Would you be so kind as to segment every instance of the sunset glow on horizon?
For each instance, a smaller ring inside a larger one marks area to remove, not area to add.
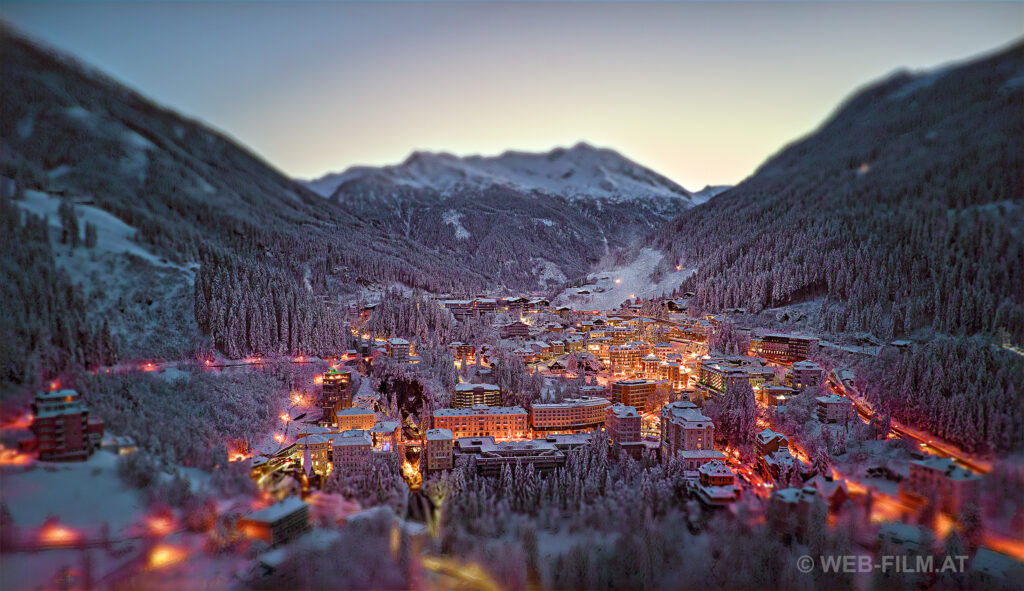
[[[902,68],[930,68],[995,50],[1020,37],[1024,5],[1019,3],[532,3],[189,3],[8,3],[0,8],[3,19],[25,34],[68,52],[162,104],[203,121],[232,136],[291,177],[312,178],[352,166],[401,163],[413,150],[492,155],[508,150],[544,151],[581,142],[612,148],[694,191],[710,184],[736,184],[779,149],[817,127],[857,88]]]

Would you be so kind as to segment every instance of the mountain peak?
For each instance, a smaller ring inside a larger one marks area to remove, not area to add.
[[[509,150],[497,156],[473,156],[459,157],[443,152],[415,151],[400,164],[376,168],[372,167],[351,168],[340,174],[332,174],[307,183],[310,188],[324,196],[330,196],[353,181],[373,179],[378,183],[446,193],[461,189],[485,189],[493,187],[504,187],[528,193],[562,196],[568,198],[608,199],[617,201],[647,198],[690,201],[691,195],[687,190],[665,177],[626,158],[614,150],[596,147],[583,140],[568,148],[560,147],[541,153]]]

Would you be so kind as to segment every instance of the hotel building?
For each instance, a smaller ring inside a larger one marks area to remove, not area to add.
[[[586,397],[584,398],[571,398],[559,403],[533,404],[530,411],[530,422],[534,431],[580,431],[600,428],[605,423],[605,409],[609,407],[611,403],[606,399],[597,397]]]
[[[463,382],[456,385],[451,404],[451,408],[470,408],[477,405],[496,406],[500,406],[501,394],[500,389],[497,385],[489,384],[476,384]]]
[[[435,410],[433,417],[433,428],[450,429],[454,438],[475,437],[492,437],[500,439],[521,439],[527,436],[529,428],[528,423],[529,413],[521,407],[493,407],[479,405],[466,409],[447,408]]]

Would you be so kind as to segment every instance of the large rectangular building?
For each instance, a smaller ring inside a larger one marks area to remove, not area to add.
[[[750,339],[750,355],[786,360],[796,360],[805,359],[816,350],[818,342],[817,338],[783,334],[768,334],[761,337]]]
[[[793,364],[787,375],[788,385],[796,390],[803,390],[810,387],[815,387],[822,384],[824,373],[821,367],[816,363],[809,361],[798,361]]]
[[[360,430],[370,430],[374,425],[376,421],[376,415],[374,411],[368,409],[358,408],[350,408],[336,412],[336,419],[335,423],[339,431]]]
[[[351,378],[351,371],[331,368],[322,376],[322,391],[320,405],[325,422],[331,420],[335,415],[339,411],[351,408],[353,400]]]
[[[434,428],[426,431],[424,439],[421,466],[425,472],[450,470],[454,467],[453,454],[454,437],[450,430]]]
[[[296,496],[291,496],[275,504],[250,514],[240,519],[239,524],[241,529],[248,537],[262,540],[272,545],[277,545],[298,537],[311,529],[309,518],[308,505]]]
[[[89,411],[75,390],[66,389],[37,394],[32,405],[34,418],[31,427],[34,437],[27,446],[37,449],[40,461],[68,461],[85,460],[99,447],[103,439],[104,425],[101,419],[89,417]]]
[[[464,382],[456,384],[451,404],[451,408],[457,408],[461,409],[470,408],[477,405],[499,406],[501,401],[501,394],[500,389],[497,385],[489,384],[476,384]]]
[[[653,398],[656,385],[655,381],[647,380],[623,380],[612,383],[611,394],[612,402],[620,403],[625,406],[632,406],[640,413],[646,412],[649,398]]]
[[[606,429],[610,443],[619,445],[638,442],[641,440],[641,417],[634,407],[616,403],[606,408]]]
[[[493,437],[469,437],[456,439],[454,457],[472,456],[478,473],[483,476],[500,476],[505,465],[514,468],[519,464],[525,468],[532,466],[537,473],[548,473],[564,465],[566,460],[565,452],[559,449],[555,442],[546,440],[514,441],[497,442]]]
[[[711,419],[703,414],[694,403],[687,401],[677,401],[663,407],[661,411],[661,435],[662,457],[664,461],[668,461],[679,452],[687,450],[712,450],[714,443],[714,424]]]
[[[435,410],[433,417],[433,428],[438,429],[449,429],[455,438],[476,437],[493,437],[499,439],[521,439],[527,436],[529,432],[528,421],[529,413],[521,407],[493,407],[479,405],[466,409],[457,409],[449,408]]]
[[[629,345],[613,345],[608,350],[609,361],[612,374],[618,376],[631,376],[636,374],[640,369],[640,363],[643,356],[643,349]]]
[[[369,462],[373,451],[373,444],[371,436],[368,432],[359,430],[341,432],[340,436],[332,436],[332,461],[334,470],[350,471],[358,468]]]
[[[568,398],[559,403],[533,404],[530,411],[530,422],[534,431],[576,431],[596,429],[601,427],[605,421],[605,410],[611,403],[606,399],[598,397]]]

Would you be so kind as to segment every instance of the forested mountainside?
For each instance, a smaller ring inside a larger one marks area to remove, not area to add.
[[[1018,344],[1024,340],[1024,46],[1021,42],[995,56],[921,75],[901,73],[863,89],[844,104],[818,131],[782,150],[742,183],[715,198],[714,203],[695,207],[666,226],[658,243],[696,271],[681,289],[695,292],[695,304],[709,312],[743,306],[750,312],[820,299],[819,328],[830,332],[869,331],[882,339],[933,331],[955,335],[982,333],[1008,335]]]
[[[201,345],[193,336],[213,334],[213,345],[231,353],[270,352],[267,348],[326,352],[340,338],[323,297],[354,291],[361,285],[401,283],[437,291],[480,288],[488,278],[375,223],[353,215],[289,179],[221,134],[158,106],[116,82],[64,56],[39,48],[6,28],[0,36],[0,59],[5,83],[0,86],[0,176],[3,180],[5,244],[24,234],[43,243],[3,249],[4,301],[20,305],[4,305],[3,332],[26,347],[4,358],[4,378],[58,374],[68,363],[86,364],[109,358],[108,347],[92,345],[108,320],[115,355],[176,354]],[[88,219],[105,219],[132,232],[113,248],[104,249],[107,228],[88,223]],[[249,329],[257,319],[272,318],[273,340]],[[166,331],[190,336],[170,344],[155,324],[168,324]],[[60,298],[60,306],[44,304],[43,293]],[[59,210],[71,213],[32,221],[27,215],[47,216]],[[101,355],[83,354],[90,347],[104,351]],[[88,276],[79,268],[86,263],[92,270]],[[162,279],[151,277],[158,268]]]
[[[312,181],[306,184],[360,218],[374,220],[432,249],[446,253],[472,269],[495,270],[505,285],[547,288],[586,274],[606,253],[647,239],[655,228],[698,202],[685,188],[613,151],[581,143],[568,149],[560,148],[544,153],[507,152],[495,157],[456,157],[452,155],[416,152],[400,165],[380,167],[358,167]]]

